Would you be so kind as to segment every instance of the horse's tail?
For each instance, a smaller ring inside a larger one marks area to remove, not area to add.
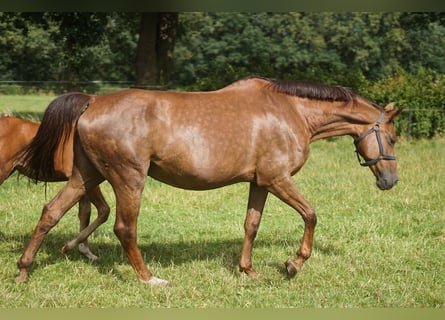
[[[34,138],[20,153],[20,166],[22,166],[27,176],[36,181],[47,181],[53,179],[56,174],[54,166],[54,157],[60,144],[63,148],[73,131],[79,118],[88,106],[91,96],[81,93],[69,93],[58,97],[49,104],[43,115],[42,121],[38,130]]]

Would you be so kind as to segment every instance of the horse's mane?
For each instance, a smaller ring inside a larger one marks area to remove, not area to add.
[[[357,103],[358,99],[378,109],[382,109],[379,105],[355,93],[352,88],[343,86],[329,85],[321,83],[301,80],[290,80],[290,81],[274,79],[256,76],[246,78],[249,79],[257,79],[265,81],[266,85],[265,87],[276,92],[313,100],[349,102],[352,101],[355,106]]]
[[[285,94],[314,100],[333,101],[342,101],[346,102],[355,100],[357,98],[357,94],[352,89],[348,87],[327,85],[320,83],[308,81],[296,80],[287,81],[283,80],[279,80],[255,76],[248,79],[259,79],[267,82],[266,87],[274,91]]]

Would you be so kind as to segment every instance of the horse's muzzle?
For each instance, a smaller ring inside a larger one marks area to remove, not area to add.
[[[384,190],[389,190],[395,186],[398,182],[398,177],[393,178],[381,177],[382,178],[378,179],[376,183],[379,189]]]

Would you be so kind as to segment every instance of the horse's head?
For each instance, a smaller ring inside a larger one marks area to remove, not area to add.
[[[395,146],[396,138],[394,126],[394,118],[399,115],[403,107],[393,111],[394,103],[390,103],[383,110],[375,124],[370,128],[366,128],[354,141],[359,162],[363,166],[369,166],[371,170],[377,179],[376,185],[382,190],[389,190],[397,184],[398,180],[397,167],[395,153]],[[366,160],[361,162],[360,156]]]

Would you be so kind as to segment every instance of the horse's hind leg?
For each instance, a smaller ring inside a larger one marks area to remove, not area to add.
[[[79,251],[92,260],[96,260],[99,258],[91,252],[88,246],[87,237],[93,232],[102,224],[107,221],[110,211],[110,209],[104,198],[99,186],[97,186],[89,191],[88,190],[87,196],[82,197],[79,203],[79,209],[80,231],[79,235],[74,239],[70,241],[63,246],[62,251],[64,253],[78,244],[79,246]],[[89,220],[91,212],[90,200],[97,209],[98,215],[96,219],[89,225]]]
[[[80,200],[80,198],[84,193],[83,187],[79,188],[80,187],[75,188],[70,182],[47,204],[44,207],[40,218],[22,255],[17,263],[19,270],[19,275],[16,279],[16,282],[26,282],[29,278],[29,271],[37,253],[46,235],[59,221],[66,212],[76,203]]]
[[[258,275],[253,268],[251,257],[253,248],[254,241],[258,231],[261,220],[262,214],[267,196],[268,192],[266,189],[257,186],[256,183],[250,183],[249,198],[247,212],[244,224],[245,235],[243,245],[239,266],[241,272],[243,272],[252,277],[256,277]]]
[[[147,267],[137,246],[136,236],[137,232],[137,221],[140,208],[141,196],[146,178],[145,173],[148,170],[140,170],[142,171],[126,172],[125,174],[121,173],[114,175],[114,179],[109,180],[113,187],[116,197],[116,218],[114,227],[114,231],[120,242],[125,253],[140,281],[146,283],[163,286],[168,285],[168,281],[154,277]],[[126,179],[123,182],[122,178]]]
[[[88,226],[90,222],[91,212],[91,203],[87,196],[82,196],[79,202],[79,208],[78,215],[80,226],[80,232]],[[90,251],[88,244],[88,239],[86,239],[80,243],[78,247],[80,252],[84,255],[90,259],[95,260],[99,258]],[[69,244],[75,240],[72,240],[65,245],[62,249],[63,253],[70,248]]]
[[[313,239],[316,223],[317,221],[314,209],[311,206],[304,198],[293,183],[290,177],[280,180],[267,188],[267,189],[283,201],[299,212],[303,219],[305,224],[305,228],[301,245],[297,252],[297,259],[288,259],[285,265],[287,270],[287,273],[290,278],[295,276],[296,274],[301,268],[304,262],[311,256],[313,244]]]

